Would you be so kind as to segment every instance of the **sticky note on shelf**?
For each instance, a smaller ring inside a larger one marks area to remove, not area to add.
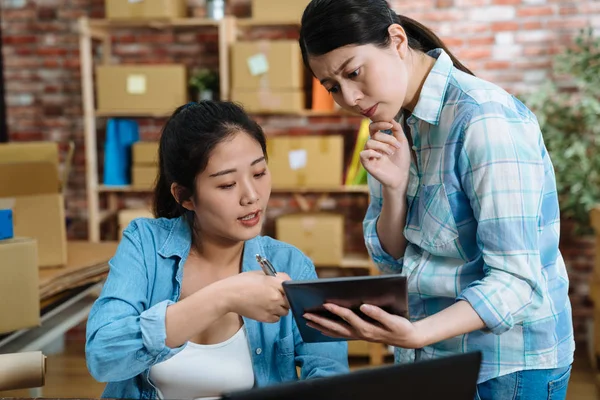
[[[143,94],[147,92],[146,76],[142,74],[132,74],[127,76],[127,83],[126,87],[127,93],[132,94]]]
[[[289,164],[291,169],[294,170],[305,168],[307,163],[307,151],[303,149],[298,150],[293,150],[288,153]]]
[[[267,73],[269,70],[269,65],[268,61],[266,57],[263,53],[259,53],[247,58],[247,62],[251,75],[255,76]]]

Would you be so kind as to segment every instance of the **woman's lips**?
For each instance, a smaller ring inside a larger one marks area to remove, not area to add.
[[[375,113],[377,109],[378,105],[379,104],[375,104],[375,105],[368,109],[360,112],[362,115],[368,118],[371,118]]]

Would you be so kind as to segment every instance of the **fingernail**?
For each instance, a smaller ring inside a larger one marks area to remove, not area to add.
[[[395,154],[395,151],[393,150],[388,150],[388,154],[391,156]]]
[[[366,312],[373,311],[373,307],[369,305],[363,305],[359,308],[361,308],[361,311]]]
[[[331,311],[331,306],[328,304],[324,304],[323,306],[326,310]]]
[[[306,314],[304,314],[303,317],[304,318],[308,320],[312,320],[310,315]]]

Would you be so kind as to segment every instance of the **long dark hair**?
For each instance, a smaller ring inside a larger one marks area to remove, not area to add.
[[[241,106],[230,102],[208,101],[202,101],[198,103],[189,103],[176,109],[164,126],[159,144],[159,173],[154,192],[154,199],[153,210],[155,217],[176,218],[185,215],[192,229],[194,225],[194,214],[186,209],[180,204],[196,195],[195,184],[196,176],[205,170],[212,151],[218,144],[236,133],[241,131],[247,133],[259,143],[266,157],[266,140],[262,128],[248,116]],[[172,183],[177,183],[180,189],[176,200],[170,191]]]
[[[395,23],[403,27],[408,37],[408,46],[416,51],[427,52],[437,48],[443,49],[450,57],[455,67],[460,70],[469,74],[474,75],[471,71],[460,62],[446,47],[440,38],[428,28],[413,19],[397,14],[389,8],[388,3],[384,0],[312,0],[305,10],[302,17],[299,42],[305,66],[310,69],[308,61],[310,55],[319,56],[344,46],[351,45],[363,45],[370,44],[383,48],[387,47],[390,43],[390,37],[388,31],[389,26]]]

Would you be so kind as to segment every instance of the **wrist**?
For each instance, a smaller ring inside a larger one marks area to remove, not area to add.
[[[405,195],[406,196],[408,184],[408,179],[398,184],[392,185],[382,185],[382,193],[384,197],[389,197],[390,199],[395,198],[395,199],[400,198],[404,199]]]
[[[232,312],[236,312],[238,301],[238,291],[233,288],[231,283],[228,279],[224,279],[211,284],[210,287],[212,292],[211,294],[215,300],[216,307],[220,314],[224,315]]]
[[[428,328],[426,323],[427,317],[426,319],[420,320],[413,323],[414,329],[415,327],[414,334],[414,348],[419,349],[427,346],[432,344],[431,329]]]

